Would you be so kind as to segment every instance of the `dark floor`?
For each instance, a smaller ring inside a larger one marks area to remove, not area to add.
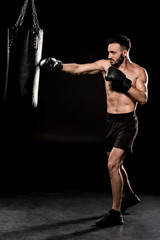
[[[160,230],[159,226],[160,220],[160,196],[156,195],[140,194],[141,200],[140,204],[127,210],[124,216],[125,225],[123,225],[102,229],[96,229],[94,226],[96,219],[110,209],[112,201],[110,193],[102,192],[96,192],[77,190],[78,191],[69,190],[71,191],[64,190],[66,191],[58,191],[43,193],[36,193],[4,195],[0,197],[0,240],[70,240],[75,239],[80,240],[106,240],[110,239],[115,240],[121,239],[126,240],[160,240]]]

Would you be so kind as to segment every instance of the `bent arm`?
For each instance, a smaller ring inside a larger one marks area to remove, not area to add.
[[[145,71],[142,67],[141,72],[141,73],[138,78],[136,82],[135,88],[133,85],[130,89],[129,88],[128,94],[132,97],[138,102],[142,105],[146,103],[148,98],[148,87],[147,89],[148,81],[148,76],[146,70]]]
[[[100,61],[97,61],[93,63],[83,64],[71,63],[67,64],[63,64],[63,67],[62,71],[64,71],[64,72],[76,75],[83,74],[95,74],[105,71],[103,65],[103,60],[98,60]]]

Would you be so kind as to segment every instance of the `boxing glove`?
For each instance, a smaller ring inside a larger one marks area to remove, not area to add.
[[[40,65],[42,68],[44,66],[51,71],[55,68],[58,69],[62,69],[63,67],[63,62],[54,58],[48,57],[50,58],[48,58],[41,60]]]
[[[132,81],[126,78],[125,74],[123,72],[112,66],[110,67],[109,67],[106,73],[106,78],[105,76],[106,81],[111,81],[112,83],[112,90],[118,91],[121,92],[126,92],[130,89],[132,85]]]

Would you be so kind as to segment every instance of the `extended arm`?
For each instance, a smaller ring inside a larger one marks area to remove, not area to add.
[[[78,64],[74,63],[68,64],[63,64],[63,68],[62,71],[64,71],[68,73],[79,75],[80,74],[95,74],[103,71],[104,70],[99,62],[101,61],[97,61],[97,62],[85,64]]]
[[[54,68],[58,68],[67,73],[74,74],[74,75],[85,74],[96,74],[101,72],[105,72],[104,67],[106,60],[100,60],[92,63],[82,64],[72,63],[66,64],[62,63],[62,61],[57,60],[54,58],[48,58],[43,60],[42,60],[40,64],[42,66],[46,66],[48,69],[53,70]]]

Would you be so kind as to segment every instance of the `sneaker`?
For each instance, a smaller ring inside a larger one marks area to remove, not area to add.
[[[96,226],[101,227],[108,227],[122,224],[124,223],[122,214],[120,213],[122,212],[119,212],[113,209],[112,208],[109,212],[104,215],[96,222]]]
[[[127,209],[130,207],[135,205],[139,203],[140,201],[139,197],[135,194],[131,195],[133,196],[126,196],[128,197],[122,196],[121,211],[122,213]]]

